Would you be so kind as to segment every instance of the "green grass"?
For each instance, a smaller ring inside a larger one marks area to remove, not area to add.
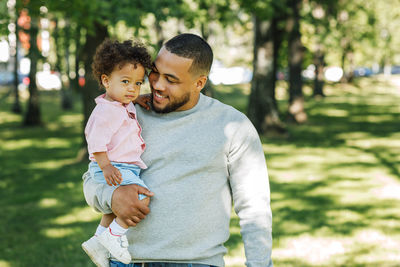
[[[305,125],[288,125],[288,135],[284,137],[262,137],[270,178],[273,219],[273,259],[276,266],[399,266],[400,258],[400,152],[400,89],[382,79],[360,79],[353,85],[327,85],[326,90],[328,97],[316,101],[306,94],[306,110],[310,118]],[[87,168],[86,163],[77,163],[75,159],[81,143],[82,120],[80,99],[76,95],[74,110],[66,112],[62,111],[58,92],[41,92],[43,127],[31,128],[21,127],[23,117],[10,113],[12,99],[8,98],[0,103],[0,204],[3,209],[0,219],[0,266],[93,266],[80,247],[80,243],[93,234],[100,215],[90,209],[83,198],[81,175]],[[233,105],[242,111],[246,110],[249,85],[239,86],[217,86],[216,98]],[[226,260],[228,266],[243,266],[244,257],[237,217],[233,216],[231,223],[231,237],[226,244],[229,250]],[[287,104],[284,86],[278,92],[280,108],[285,111]],[[0,99],[5,90],[0,89]]]
[[[329,97],[319,100],[315,100],[306,95],[306,110],[310,118],[305,125],[288,125],[288,138],[262,138],[270,175],[271,199],[273,214],[273,250],[272,254],[275,266],[400,266],[400,166],[400,88],[380,78],[356,80],[355,85],[332,85],[325,88]],[[232,266],[243,266],[243,261],[236,257],[244,255],[239,239],[235,234],[228,244],[235,251],[229,255],[233,262]],[[286,96],[282,87],[278,93],[281,97],[280,106],[284,109],[287,104],[284,100]],[[237,233],[239,229],[235,219],[232,228]]]

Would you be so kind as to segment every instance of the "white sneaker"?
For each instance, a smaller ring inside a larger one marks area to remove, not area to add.
[[[82,243],[82,245],[81,245],[83,249],[95,264],[99,267],[108,267],[110,266],[109,261],[109,253],[106,248],[101,245],[99,241],[97,236],[93,236],[88,240]]]
[[[109,228],[97,237],[99,241],[111,254],[114,257],[119,261],[125,264],[129,264],[131,261],[131,256],[128,250],[129,245],[127,240],[126,235],[119,236],[117,235],[113,235],[110,230]]]

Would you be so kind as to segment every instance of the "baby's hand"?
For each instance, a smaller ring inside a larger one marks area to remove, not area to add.
[[[143,107],[147,110],[150,110],[150,105],[148,104],[151,100],[151,95],[149,94],[145,94],[143,95],[139,95],[134,102],[135,103],[136,103]]]
[[[119,170],[112,165],[110,164],[103,167],[102,171],[108,185],[117,185],[121,183],[123,179],[122,180],[122,176]]]

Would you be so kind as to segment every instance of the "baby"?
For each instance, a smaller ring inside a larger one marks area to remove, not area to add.
[[[151,57],[144,45],[138,42],[126,41],[122,42],[106,40],[97,48],[92,66],[93,72],[100,85],[105,87],[106,93],[95,98],[96,105],[85,127],[85,134],[88,145],[89,159],[90,159],[89,170],[94,180],[100,183],[106,183],[111,186],[136,184],[148,188],[139,177],[140,170],[147,168],[141,157],[146,145],[141,136],[141,128],[136,118],[136,111],[132,102],[137,101],[141,86],[144,81],[146,70],[152,67]],[[112,214],[104,214],[94,236],[82,244],[83,248],[97,266],[109,266],[108,258],[101,252],[102,246],[108,250],[114,258],[126,264],[130,264],[131,256],[128,250],[128,242],[125,234],[129,227],[118,217]],[[147,206],[150,198],[139,193],[139,200],[145,199]],[[145,99],[141,98],[140,104],[144,105]]]

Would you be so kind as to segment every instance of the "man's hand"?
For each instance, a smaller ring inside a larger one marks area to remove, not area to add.
[[[103,174],[108,185],[117,185],[121,183],[123,179],[122,180],[122,176],[120,172],[117,168],[110,164],[109,164],[102,168]]]
[[[135,101],[133,102],[138,104],[147,110],[150,110],[150,105],[148,104],[151,100],[151,95],[149,94],[143,94],[145,95],[139,95],[135,100]]]
[[[143,194],[149,197],[153,196],[154,194],[145,188],[138,185],[132,184],[118,187],[113,193],[111,202],[112,204],[112,210],[115,215],[123,221],[126,225],[131,226],[136,226],[141,220],[145,218],[150,211],[148,207],[149,200],[146,198],[141,201],[137,198],[139,194]]]

